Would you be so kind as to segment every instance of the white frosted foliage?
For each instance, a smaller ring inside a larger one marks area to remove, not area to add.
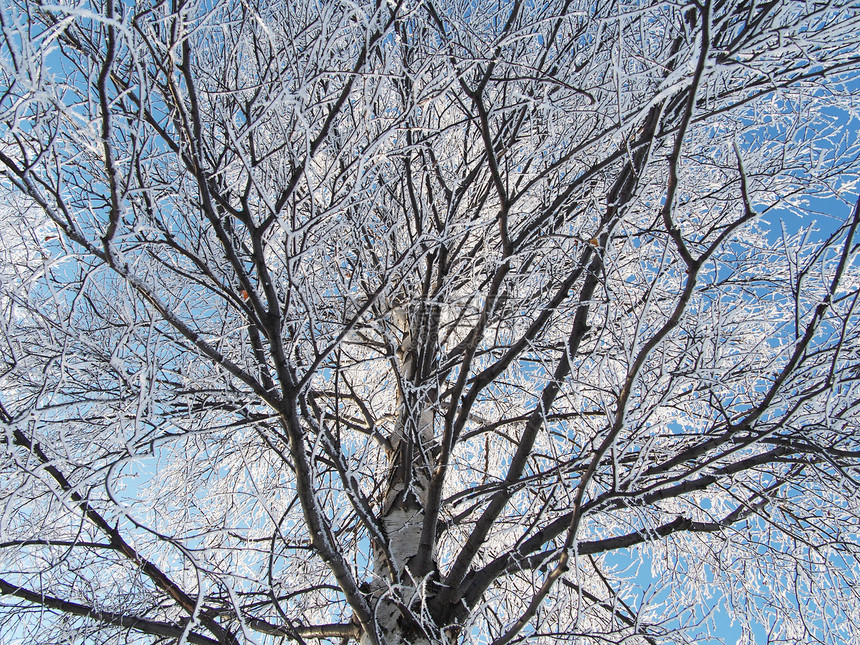
[[[0,642],[21,645],[69,643],[221,645],[354,642],[363,645],[547,644],[752,642],[860,643],[860,141],[860,17],[855,2],[548,2],[191,0],[156,2],[6,0],[0,11]]]

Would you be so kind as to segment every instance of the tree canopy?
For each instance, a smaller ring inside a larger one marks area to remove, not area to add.
[[[714,610],[738,622],[743,643],[764,628],[769,643],[860,641],[860,273],[857,199],[860,11],[854,1],[702,0],[689,2],[388,0],[91,2],[6,0],[0,7],[0,325],[0,630],[7,642],[232,644],[326,641],[379,645],[463,643],[694,643],[714,634]]]

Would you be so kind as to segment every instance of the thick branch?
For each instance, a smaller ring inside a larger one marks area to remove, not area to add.
[[[0,594],[13,596],[22,599],[35,605],[59,611],[68,614],[88,618],[106,624],[135,630],[142,633],[169,638],[179,639],[185,632],[185,628],[167,622],[151,620],[123,613],[105,611],[96,609],[90,606],[31,591],[14,585],[0,578]],[[189,632],[186,637],[187,641],[196,645],[223,645],[223,641],[206,637],[194,632]]]

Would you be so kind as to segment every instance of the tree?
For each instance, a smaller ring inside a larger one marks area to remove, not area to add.
[[[112,2],[5,2],[2,19],[3,329],[0,567],[2,633],[18,642],[267,643],[321,639],[379,644],[481,642],[694,642],[710,629],[714,606],[741,622],[748,643],[755,625],[767,625],[769,642],[848,642],[860,638],[860,485],[860,312],[856,188],[860,14],[853,2],[456,2]]]

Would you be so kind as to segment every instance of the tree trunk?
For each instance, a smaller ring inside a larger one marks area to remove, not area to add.
[[[427,495],[431,476],[439,454],[439,447],[435,432],[436,410],[438,391],[433,371],[436,361],[439,312],[439,306],[419,304],[395,311],[395,321],[404,333],[396,358],[400,382],[397,405],[397,422],[390,442],[391,448],[388,474],[382,500],[381,523],[387,543],[383,549],[378,544],[374,550],[376,577],[372,583],[371,600],[381,632],[379,640],[389,645],[431,643],[431,638],[422,627],[427,625],[425,596],[427,586],[436,570],[435,549],[430,555],[429,575],[418,570],[421,536],[427,512]],[[362,645],[372,642],[364,635]]]

